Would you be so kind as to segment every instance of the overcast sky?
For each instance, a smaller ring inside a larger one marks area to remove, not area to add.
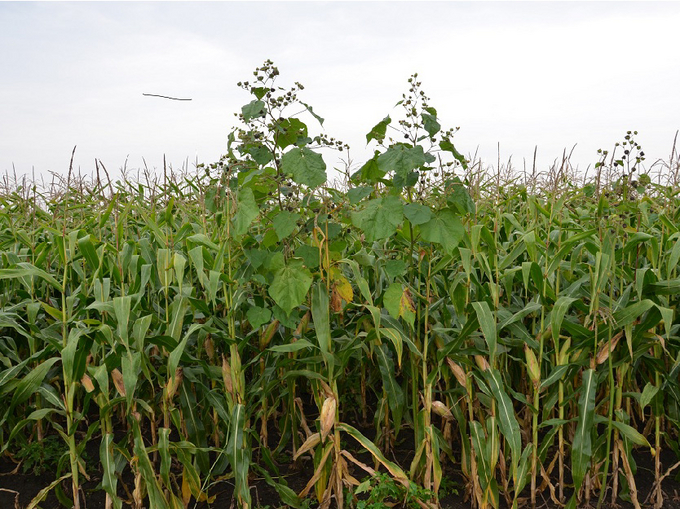
[[[94,172],[94,158],[100,159],[111,172],[126,166],[162,169],[163,153],[172,166],[216,161],[226,150],[226,137],[236,121],[233,113],[251,98],[235,85],[269,57],[282,72],[278,83],[284,87],[298,81],[306,86],[300,97],[325,118],[324,131],[351,144],[351,157],[359,164],[371,155],[364,134],[394,109],[412,73],[417,71],[443,126],[461,128],[454,141],[459,150],[467,155],[478,151],[483,160],[496,164],[498,143],[503,162],[511,155],[517,167],[530,160],[537,144],[540,170],[576,143],[573,161],[583,169],[597,161],[597,148],[610,148],[630,129],[636,129],[648,159],[667,158],[680,123],[680,52],[676,36],[680,22],[680,3],[626,2],[501,2],[387,2],[69,3],[0,2],[0,173],[67,173],[71,151],[76,144],[75,167],[85,174]],[[191,103],[144,97],[143,92],[192,98]],[[326,156],[328,167],[340,166],[336,156]]]

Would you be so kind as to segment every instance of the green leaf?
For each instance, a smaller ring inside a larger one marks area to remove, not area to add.
[[[451,207],[456,209],[461,214],[474,214],[476,210],[476,206],[464,184],[457,179],[448,181],[446,185],[447,199],[447,204]]]
[[[387,126],[391,123],[391,118],[388,116],[381,121],[372,128],[370,132],[366,136],[367,144],[373,139],[381,143],[385,138]]]
[[[563,364],[565,365],[556,366],[553,368],[550,374],[546,379],[541,381],[540,388],[542,390],[552,385],[562,379],[567,371],[572,367],[568,364]]]
[[[414,226],[419,225],[426,223],[431,220],[433,214],[430,208],[426,205],[418,203],[409,203],[404,206],[404,215]]]
[[[258,118],[264,115],[265,107],[265,102],[258,100],[254,100],[242,107],[242,114],[245,122],[249,122],[252,118]]]
[[[618,327],[623,327],[634,322],[639,317],[651,308],[655,306],[654,302],[648,299],[640,301],[630,305],[625,308],[614,313],[614,319]]]
[[[247,153],[251,155],[253,159],[258,165],[263,166],[269,163],[274,159],[274,155],[268,147],[262,144],[259,144],[251,146],[247,149]]]
[[[231,467],[234,473],[235,489],[234,487],[235,495],[245,504],[250,506],[251,500],[248,482],[248,476],[250,468],[250,453],[247,442],[245,429],[246,425],[246,411],[244,405],[237,403],[232,411],[227,451],[230,461]]]
[[[193,323],[189,328],[182,340],[170,354],[168,358],[168,376],[174,377],[182,355],[186,347],[188,341],[192,334],[203,327],[203,324],[197,323]]]
[[[322,156],[305,147],[296,147],[284,154],[281,160],[281,167],[284,172],[292,175],[293,180],[297,183],[307,186],[311,188],[315,188],[325,183],[327,178],[326,171],[326,165],[323,160]]]
[[[403,260],[397,259],[393,259],[395,260],[390,259],[385,262],[385,271],[389,277],[394,278],[398,276],[403,275],[408,265]]]
[[[438,132],[440,131],[441,127],[436,118],[436,114],[426,113],[424,111],[421,115],[422,120],[424,129],[428,132],[429,136],[432,137]]]
[[[478,472],[482,486],[482,490],[486,488],[490,481],[490,467],[488,455],[486,450],[487,440],[484,430],[481,424],[475,420],[469,423],[474,451],[476,455]]]
[[[623,435],[634,444],[649,447],[651,450],[652,447],[648,440],[639,432],[634,428],[629,425],[613,419],[612,426],[614,427]],[[606,417],[596,414],[594,419],[596,424],[608,424],[608,420]]]
[[[386,459],[385,457],[375,445],[374,443],[353,427],[344,423],[337,424],[338,429],[347,433],[360,443],[361,446],[373,455],[375,459],[383,465],[390,473],[393,478],[405,486],[409,486],[408,478],[402,469],[396,464]]]
[[[442,245],[449,252],[456,248],[465,234],[464,226],[454,212],[449,209],[445,209],[435,213],[434,217],[424,224],[420,225],[420,230],[423,240]]]
[[[313,117],[318,121],[320,125],[323,125],[324,121],[325,120],[314,112],[312,107],[304,102],[300,101],[300,105],[301,103]]]
[[[370,195],[374,190],[374,188],[369,186],[363,186],[361,187],[357,187],[349,189],[347,194],[350,204],[357,204],[366,197]]]
[[[579,407],[578,422],[572,446],[572,473],[575,485],[576,493],[580,490],[583,480],[589,468],[592,454],[592,434],[597,384],[594,370],[590,369],[583,372],[581,391],[579,402]]]
[[[533,443],[529,443],[525,448],[522,454],[516,476],[514,478],[514,498],[516,501],[529,479],[530,465],[530,459],[532,455],[533,447]]]
[[[272,314],[270,309],[266,308],[262,308],[257,306],[253,306],[249,308],[246,314],[248,321],[254,329],[258,329],[264,324],[269,322],[271,318]]]
[[[415,308],[410,296],[408,289],[403,289],[401,283],[392,283],[385,292],[383,296],[383,305],[395,319],[402,318],[410,325],[413,326],[415,319]]]
[[[113,433],[105,433],[102,437],[99,454],[100,454],[100,462],[102,466],[102,487],[113,502],[114,509],[122,509],[122,501],[117,495],[117,486],[116,467],[113,452]]]
[[[499,426],[510,447],[513,468],[513,472],[515,472],[520,459],[521,445],[521,438],[519,424],[516,418],[512,403],[503,386],[501,375],[497,369],[492,369],[485,372],[487,382],[498,405]]]
[[[277,134],[276,143],[279,148],[284,149],[291,145],[297,144],[300,138],[306,139],[308,135],[308,128],[301,120],[294,118],[288,118],[280,120],[275,126]]]
[[[62,291],[62,286],[54,277],[43,270],[36,267],[26,262],[16,263],[17,268],[8,268],[0,269],[0,280],[7,279],[16,279],[29,276],[32,277],[38,277],[43,279],[59,291]]]
[[[404,178],[412,171],[426,164],[428,160],[421,146],[412,147],[406,144],[400,143],[392,146],[379,156],[377,162],[381,171],[388,172],[393,171],[398,175]]]
[[[38,509],[41,502],[46,498],[50,491],[65,480],[71,477],[72,473],[69,473],[64,475],[57,479],[41,490],[37,494],[26,507],[26,509]]]
[[[376,182],[384,177],[386,172],[381,170],[378,164],[378,154],[377,151],[373,158],[367,161],[357,172],[352,175],[351,180],[354,182],[368,182],[372,183]]]
[[[649,381],[645,386],[639,400],[641,411],[644,411],[645,406],[649,405],[658,392],[659,388],[658,386],[654,385]]]
[[[312,277],[309,271],[294,264],[291,264],[278,270],[268,290],[269,294],[285,313],[289,315],[292,310],[300,305],[305,300],[312,282]]]
[[[311,307],[312,317],[317,338],[321,352],[325,359],[329,360],[331,351],[331,340],[328,292],[324,283],[320,280],[314,287],[312,293],[312,300]]]
[[[312,269],[318,267],[320,263],[320,259],[319,248],[311,246],[304,244],[300,244],[295,250],[295,256],[303,259],[304,265],[308,268]]]
[[[99,267],[99,258],[93,244],[91,235],[87,235],[78,240],[78,244],[79,248],[91,269],[92,271],[96,271]]]
[[[492,367],[494,366],[497,347],[497,332],[496,319],[487,302],[473,302],[472,305],[476,312],[479,323],[488,346],[489,351],[490,363]]]
[[[279,240],[282,240],[290,235],[295,229],[300,216],[299,214],[287,211],[281,211],[274,217],[273,222],[274,229],[277,235]]]
[[[243,188],[239,190],[238,197],[238,205],[237,212],[234,218],[234,235],[242,235],[248,231],[248,229],[253,221],[259,215],[259,209],[256,203],[252,189],[248,188]]]
[[[292,343],[282,345],[278,345],[270,347],[269,350],[278,353],[290,353],[299,351],[308,348],[314,348],[315,346],[304,338],[301,338]]]
[[[571,304],[578,299],[564,296],[560,296],[556,302],[551,313],[551,328],[553,340],[557,342],[558,340],[565,314]]]
[[[378,364],[383,384],[383,388],[387,394],[388,404],[392,414],[392,424],[397,430],[400,425],[405,405],[405,398],[404,391],[398,383],[395,377],[394,362],[393,356],[387,344],[383,343],[374,350],[378,360]]]
[[[367,202],[363,210],[352,213],[352,223],[363,232],[367,241],[370,242],[386,238],[394,234],[403,219],[403,205],[400,198],[396,196],[388,196],[374,199]]]
[[[49,370],[59,359],[58,357],[52,357],[31,370],[19,383],[14,392],[10,406],[10,409],[22,403],[35,393],[42,383]]]
[[[450,152],[454,157],[461,165],[465,169],[469,168],[468,167],[467,161],[463,155],[459,153],[452,143],[449,139],[443,139],[440,143],[440,147],[442,150]]]

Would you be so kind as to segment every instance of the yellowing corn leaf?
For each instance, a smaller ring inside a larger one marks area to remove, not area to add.
[[[187,508],[191,499],[191,488],[187,476],[183,474],[182,479],[182,485],[181,487],[183,503]]]
[[[293,458],[295,461],[302,455],[315,447],[320,443],[321,437],[318,432],[309,436],[305,442],[301,446],[295,454]]]

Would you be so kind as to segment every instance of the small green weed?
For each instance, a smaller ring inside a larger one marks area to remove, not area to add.
[[[27,444],[20,449],[16,455],[18,459],[22,460],[22,468],[24,473],[31,473],[35,475],[40,475],[50,470],[55,471],[60,457],[69,450],[59,437],[51,435],[40,441],[35,441]]]
[[[411,509],[416,509],[421,507],[418,501],[427,502],[434,499],[434,493],[411,482],[408,489],[396,482],[386,474],[379,474],[365,480],[356,488],[355,495],[370,492],[367,499],[356,502],[356,509],[381,509],[385,507],[387,503],[396,504],[400,504],[400,507]]]

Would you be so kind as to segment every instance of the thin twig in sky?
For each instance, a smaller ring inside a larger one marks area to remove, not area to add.
[[[190,101],[193,99],[189,98],[179,98],[166,96],[162,95],[154,94],[143,93],[144,96],[155,97],[163,98],[172,100],[181,101]]]

